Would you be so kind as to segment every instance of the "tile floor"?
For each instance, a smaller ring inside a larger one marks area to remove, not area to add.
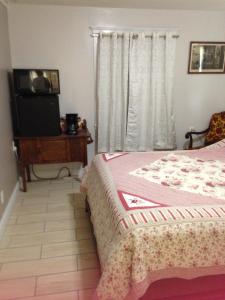
[[[28,185],[28,193],[19,192],[15,205],[13,209],[4,233],[0,241],[0,300],[18,299],[23,300],[90,300],[99,279],[99,264],[96,252],[96,248],[88,216],[85,212],[84,207],[84,200],[79,193],[79,183],[73,178],[67,179],[38,182],[33,182]]]

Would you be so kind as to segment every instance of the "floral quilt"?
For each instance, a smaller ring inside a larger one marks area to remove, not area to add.
[[[156,280],[170,277],[193,278],[200,276],[218,274],[225,274],[225,179],[224,175],[225,163],[225,143],[220,143],[220,147],[207,148],[196,151],[181,151],[173,153],[163,152],[101,154],[95,157],[83,181],[82,186],[86,190],[91,211],[91,217],[97,242],[98,251],[102,270],[102,275],[94,297],[100,300],[135,300],[143,296],[150,284]]]
[[[140,168],[130,173],[130,174],[144,178],[152,182],[176,189],[199,194],[225,199],[225,163],[218,160],[204,160],[197,158],[192,158],[185,155],[178,155],[174,153],[171,153],[150,164]]]

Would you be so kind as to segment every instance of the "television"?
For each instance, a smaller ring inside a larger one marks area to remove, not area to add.
[[[19,95],[48,95],[52,94],[53,95],[60,94],[59,71],[51,69],[13,69],[13,78],[14,94]]]

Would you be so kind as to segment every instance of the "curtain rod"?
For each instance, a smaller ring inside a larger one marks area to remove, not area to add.
[[[91,37],[99,37],[100,35],[100,33],[91,33],[91,35],[90,33]],[[103,31],[103,36],[109,36],[114,32],[106,32],[104,33]],[[172,35],[173,38],[179,38],[179,35]],[[159,37],[164,38],[166,37],[165,33],[164,35],[160,35]],[[136,33],[134,33],[133,37],[137,37],[139,35]],[[152,35],[147,35],[145,36],[151,38],[154,36]],[[121,36],[124,34],[122,33],[117,34],[120,36]]]

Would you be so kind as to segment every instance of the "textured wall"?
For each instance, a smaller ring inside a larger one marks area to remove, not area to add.
[[[190,41],[225,41],[225,12],[166,10],[95,8],[85,8],[56,6],[28,5],[12,5],[9,10],[12,63],[13,67],[39,67],[60,68],[61,88],[60,103],[61,113],[72,112],[78,112],[87,118],[89,130],[94,133],[95,105],[93,59],[93,40],[89,34],[89,26],[127,27],[132,28],[143,27],[147,28],[162,27],[168,27],[177,28],[180,35],[177,45],[174,96],[176,114],[177,148],[182,148],[185,141],[184,135],[191,125],[198,129],[207,128],[210,116],[213,112],[225,110],[225,75],[188,75],[187,70]],[[94,148],[92,144],[89,148],[89,159],[92,155]]]
[[[9,99],[8,76],[8,72],[11,68],[10,50],[9,41],[7,9],[0,2],[0,190],[4,190],[5,203],[3,204],[0,203],[0,219],[1,217],[10,197],[17,180],[16,164],[12,150],[12,134],[11,125],[10,106]]]

